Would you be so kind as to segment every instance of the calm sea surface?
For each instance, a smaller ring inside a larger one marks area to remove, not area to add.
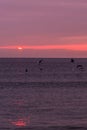
[[[87,59],[74,59],[74,62],[71,61],[71,59],[43,59],[36,58],[32,59],[0,59],[0,129],[3,130],[58,130],[87,130]]]

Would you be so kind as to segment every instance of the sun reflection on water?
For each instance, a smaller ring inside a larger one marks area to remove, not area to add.
[[[22,119],[18,119],[20,120],[14,121],[13,120],[12,124],[19,127],[23,127],[27,126],[27,123]]]
[[[9,120],[10,125],[14,127],[22,127],[20,128],[25,127],[30,125],[30,115],[27,115],[30,113],[28,113],[26,108],[28,107],[24,107],[28,105],[28,103],[26,102],[29,102],[22,97],[21,98],[17,97],[14,99],[13,99],[11,103],[12,107],[13,115],[14,115],[12,119],[11,117]],[[16,112],[16,113],[13,112],[17,111]]]
[[[20,119],[15,119],[13,122],[11,119],[11,124],[16,127],[25,127],[29,125],[30,123],[30,119],[28,118],[18,118]]]

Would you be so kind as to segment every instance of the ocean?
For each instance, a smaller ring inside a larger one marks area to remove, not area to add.
[[[3,130],[87,130],[87,59],[82,58],[84,59],[77,58],[73,60],[72,60],[68,58],[58,58],[60,59],[54,58],[1,58],[0,61],[0,129]]]

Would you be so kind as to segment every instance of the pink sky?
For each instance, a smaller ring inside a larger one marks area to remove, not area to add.
[[[87,57],[87,0],[0,0],[0,57]],[[17,49],[18,47],[23,47],[23,48],[22,52]]]

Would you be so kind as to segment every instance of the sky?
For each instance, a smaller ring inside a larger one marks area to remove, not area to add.
[[[87,58],[87,0],[0,0],[0,57],[45,57],[64,58],[73,57],[77,58],[79,57],[83,58]]]

